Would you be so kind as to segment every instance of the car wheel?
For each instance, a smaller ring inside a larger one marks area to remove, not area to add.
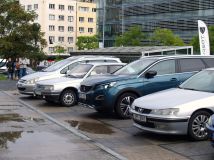
[[[188,133],[191,139],[198,141],[202,140],[206,140],[208,138],[208,134],[206,128],[206,122],[207,124],[209,117],[212,115],[209,112],[205,111],[197,111],[199,112],[194,113],[191,117],[189,121],[188,129]]]
[[[73,90],[69,89],[64,91],[63,91],[60,97],[60,100],[61,104],[68,107],[73,106],[76,104],[77,100],[77,96],[75,92]]]
[[[115,107],[115,111],[118,117],[119,115],[119,117],[124,119],[126,118],[130,118],[130,114],[129,112],[131,105],[133,102],[138,96],[136,94],[130,93],[125,93],[121,95],[118,99]]]

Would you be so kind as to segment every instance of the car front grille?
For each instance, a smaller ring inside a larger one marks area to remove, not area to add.
[[[20,78],[19,83],[25,83],[27,81],[22,79],[21,79]]]
[[[87,92],[91,90],[92,88],[92,86],[81,85],[80,87],[80,91],[83,92]]]
[[[135,106],[135,111],[142,114],[150,114],[152,110],[139,107]]]
[[[148,122],[144,123],[146,122],[141,122],[134,119],[134,122],[144,127],[151,128],[155,128],[155,124],[151,122]]]
[[[38,89],[43,89],[46,88],[42,85],[37,84],[36,87]]]

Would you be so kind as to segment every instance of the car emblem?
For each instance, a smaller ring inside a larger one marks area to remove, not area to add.
[[[139,111],[139,112],[143,113],[144,109],[140,108]]]

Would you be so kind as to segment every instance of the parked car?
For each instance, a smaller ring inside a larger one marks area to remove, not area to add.
[[[124,63],[81,63],[75,67],[71,70],[70,70],[66,76],[67,77],[54,78],[56,79],[45,80],[37,82],[35,90],[35,94],[37,95],[44,96],[45,100],[49,102],[58,101],[63,105],[66,106],[72,106],[76,104],[77,103],[78,95],[78,90],[81,82],[88,77],[94,75],[101,75],[109,73],[109,74],[119,69],[125,65]]]
[[[175,87],[194,74],[203,69],[214,66],[214,56],[167,56],[165,57],[145,57],[141,59],[129,64],[116,72],[112,75],[105,76],[99,77],[92,77],[85,80],[81,83],[80,92],[79,94],[81,95],[79,101],[81,105],[89,106],[93,108],[99,112],[106,111],[114,111],[119,117],[124,118],[129,118],[129,110],[132,103],[136,98],[159,91],[166,89]]]
[[[208,136],[206,128],[206,124],[209,118],[214,112],[214,68],[204,70],[193,76],[182,84],[177,88],[167,90],[149,95],[136,99],[133,103],[130,111],[133,116],[132,117],[134,121],[134,126],[135,126],[143,130],[157,133],[170,134],[188,134],[192,139],[197,140],[205,140]]]
[[[208,122],[206,126],[208,131],[208,138],[210,139],[211,143],[211,144],[214,148],[214,115],[213,115],[209,118]]]
[[[4,59],[5,60],[0,59],[0,73],[4,74],[8,74],[7,73],[6,60]]]
[[[27,67],[26,70],[26,74],[28,75],[31,74],[36,72],[30,67]]]
[[[20,94],[32,95],[34,94],[33,90],[37,81],[42,80],[50,79],[65,76],[66,72],[74,67],[79,63],[82,62],[82,63],[87,62],[121,62],[119,58],[110,57],[102,56],[74,56],[58,62],[54,64],[39,72],[36,72],[32,74],[25,76],[20,79],[17,84],[17,88]]]

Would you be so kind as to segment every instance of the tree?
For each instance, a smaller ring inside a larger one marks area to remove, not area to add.
[[[145,36],[142,31],[140,26],[132,26],[134,27],[130,27],[129,30],[122,35],[121,36],[117,36],[115,39],[115,46],[139,46],[141,45],[141,41],[145,38]]]
[[[153,37],[152,35],[151,40],[159,45],[170,46],[183,46],[185,45],[183,41],[180,37],[176,35],[169,29],[165,29],[157,28],[154,32]]]
[[[99,48],[99,45],[98,38],[95,34],[94,36],[81,36],[77,38],[77,42],[76,44],[79,50],[83,50],[94,49]]]
[[[44,33],[41,32],[41,28],[39,24],[33,23],[36,16],[37,15],[33,12],[28,12],[24,11],[17,1],[13,0],[10,1],[6,0],[0,0],[0,57],[4,58],[4,59],[8,58],[27,57],[27,58],[36,57],[37,53],[41,58],[41,54],[45,54],[41,51],[45,47],[46,43],[45,39],[43,39]]]
[[[59,55],[66,52],[66,49],[62,46],[58,45],[53,48],[55,48],[55,52],[59,54],[57,55]]]
[[[208,27],[209,32],[210,46],[210,52],[213,53],[214,53],[214,26],[209,26],[211,27]],[[194,52],[199,53],[200,53],[200,49],[199,38],[199,36],[197,35],[193,37],[190,43],[190,45],[192,45],[194,49]]]

